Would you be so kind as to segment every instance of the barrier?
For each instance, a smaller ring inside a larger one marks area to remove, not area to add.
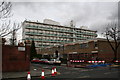
[[[90,63],[105,63],[105,61],[90,61],[78,60],[70,60],[70,62],[79,63],[87,62]]]
[[[104,65],[105,61],[86,61],[89,63],[103,63]]]
[[[84,62],[84,60],[70,60],[70,62]]]
[[[120,61],[119,60],[115,60],[114,62],[119,63]]]

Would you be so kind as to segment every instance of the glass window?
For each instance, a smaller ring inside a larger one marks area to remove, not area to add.
[[[88,43],[82,43],[84,44],[80,44],[80,48],[88,48]]]
[[[98,47],[98,46],[97,42],[94,42],[94,47]]]

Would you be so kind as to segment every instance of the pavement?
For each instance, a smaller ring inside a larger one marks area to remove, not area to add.
[[[40,67],[42,66],[36,64],[38,66],[34,66],[36,65],[34,64],[31,64],[30,69],[30,71],[22,72],[3,72],[2,75],[3,80],[5,78],[18,78],[27,77],[27,73],[30,72],[31,74],[29,75],[36,77],[34,76],[39,77],[40,77],[42,72],[42,68],[43,70],[44,68],[45,73],[44,71],[45,76],[50,75],[51,75],[51,70],[44,67],[45,68]]]

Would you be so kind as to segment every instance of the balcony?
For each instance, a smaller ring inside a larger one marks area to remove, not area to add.
[[[50,31],[62,32],[73,33],[75,33],[71,30],[67,30],[61,29],[52,28],[39,26],[29,26],[31,25],[27,26],[24,28],[29,29],[37,29]]]
[[[28,35],[32,35],[36,36],[34,35],[40,36],[40,35],[44,36],[48,36],[51,37],[49,36],[57,37],[70,38],[76,38],[78,37],[73,37],[69,35],[63,35],[51,34],[43,33],[31,32],[27,32],[24,34]]]
[[[49,42],[62,43],[71,43],[72,41],[59,40],[46,39],[38,39],[30,38],[26,38],[26,40],[31,40],[43,42]]]

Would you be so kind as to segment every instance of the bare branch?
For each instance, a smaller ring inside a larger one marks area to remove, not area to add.
[[[10,29],[10,20],[8,24],[6,22],[2,24],[0,31],[1,29],[0,33],[0,37],[1,36],[4,34],[8,33]]]
[[[107,40],[111,47],[114,52],[115,50],[108,37],[109,34],[106,32],[106,36]]]
[[[3,1],[0,5],[0,8],[4,3]]]
[[[13,29],[11,33],[12,35],[10,40],[12,45],[15,45],[16,43],[17,38],[16,37],[16,32],[21,28],[18,24],[14,23],[13,25]]]
[[[118,41],[117,50],[120,45],[120,40],[118,40]]]
[[[120,45],[120,41],[118,40],[119,36],[119,32],[120,32],[118,29],[118,25],[115,23],[110,23],[112,24],[108,24],[105,32],[106,38],[108,42],[114,53],[114,57],[115,55],[114,59],[117,59],[117,55],[118,51],[117,53],[118,48]],[[114,45],[113,46],[111,42],[110,39],[114,41]]]
[[[0,6],[0,19],[4,19],[10,17],[12,5],[11,2],[2,2]]]
[[[13,31],[11,28],[10,31],[5,34],[4,34],[0,36],[4,37],[10,34],[14,31],[18,32],[17,31],[22,27],[18,25],[20,24],[18,24],[14,23],[13,27]]]
[[[7,24],[7,20],[5,20],[11,16],[12,3],[11,2],[7,2],[3,1],[4,2],[0,2],[0,17],[1,23],[3,19],[4,20],[3,23],[0,24],[1,25],[0,30],[0,36],[4,37],[5,36],[6,36],[11,33],[12,29],[11,31],[10,24],[10,19],[8,23]]]

